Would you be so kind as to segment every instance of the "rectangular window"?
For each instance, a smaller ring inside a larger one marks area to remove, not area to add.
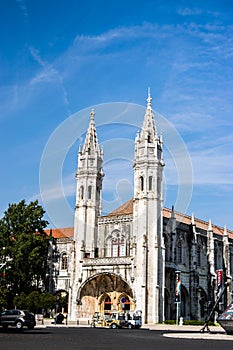
[[[200,245],[197,249],[197,266],[200,267],[201,267],[201,249]]]
[[[125,256],[126,254],[125,243],[123,243],[125,242],[121,243],[120,248],[120,252],[119,256]]]
[[[113,257],[117,257],[118,255],[118,245],[117,244],[113,244],[112,247],[112,255]]]
[[[178,261],[176,262],[181,263],[183,262],[182,249],[182,243],[180,242],[178,242],[178,248],[177,257]]]

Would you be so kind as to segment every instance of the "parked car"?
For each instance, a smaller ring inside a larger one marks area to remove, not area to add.
[[[13,310],[7,310],[0,313],[0,324],[3,328],[7,328],[9,326],[15,327],[18,329],[22,329],[25,325],[28,329],[32,329],[36,326],[36,322],[34,314],[30,313],[29,311],[16,309],[11,309]]]

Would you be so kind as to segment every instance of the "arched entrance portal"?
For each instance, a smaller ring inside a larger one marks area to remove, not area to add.
[[[78,314],[78,318],[83,318],[90,317],[96,312],[100,312],[106,314],[110,313],[113,311],[118,311],[123,312],[127,310],[135,310],[135,304],[133,298],[133,293],[131,288],[127,282],[120,276],[113,273],[100,273],[102,274],[97,274],[91,277],[84,282],[79,289],[78,294],[77,301],[78,303],[77,308]]]

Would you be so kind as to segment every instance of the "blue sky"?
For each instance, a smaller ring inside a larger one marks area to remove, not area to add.
[[[173,0],[133,1],[65,1],[5,0],[0,2],[0,110],[1,138],[0,213],[7,209],[9,203],[14,203],[24,199],[28,201],[38,198],[41,204],[41,173],[46,147],[54,134],[58,136],[56,147],[59,157],[63,156],[60,170],[63,195],[71,209],[67,216],[59,205],[60,193],[57,189],[55,167],[46,163],[47,184],[48,188],[45,206],[52,205],[54,212],[49,216],[50,226],[72,226],[75,191],[75,176],[78,144],[83,140],[83,132],[88,126],[90,109],[95,106],[98,137],[106,150],[104,189],[104,211],[113,209],[132,196],[132,175],[133,141],[140,118],[132,114],[118,125],[112,125],[113,119],[111,111],[117,109],[115,103],[119,102],[125,106],[137,105],[145,106],[148,85],[151,89],[153,108],[171,124],[183,141],[191,160],[193,173],[187,182],[192,194],[186,212],[204,220],[211,218],[213,223],[233,229],[232,217],[233,195],[233,33],[233,6],[231,1],[223,0],[189,1]],[[170,207],[176,203],[180,187],[179,171],[173,158],[176,150],[169,149],[165,133],[162,129],[165,151],[165,206]],[[77,130],[77,138],[72,126],[75,119]],[[66,147],[66,151],[62,153],[59,146]],[[59,216],[60,220],[53,220],[53,215]],[[123,141],[119,143],[119,136]]]

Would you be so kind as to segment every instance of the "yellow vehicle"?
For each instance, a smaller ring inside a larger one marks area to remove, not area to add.
[[[116,312],[112,312],[108,314],[103,314],[96,312],[95,312],[92,318],[90,326],[93,327],[103,327],[115,329],[117,328],[121,328],[125,326],[125,315],[122,313]]]
[[[93,327],[104,327],[106,323],[106,315],[104,315],[98,312],[95,312],[90,323],[90,326]]]
[[[95,312],[92,318],[90,326],[93,327],[102,327],[115,329],[118,328],[130,328],[128,329],[136,328],[140,328],[142,324],[141,317],[141,311],[131,311],[126,313],[126,314],[121,312],[121,313],[117,311],[114,311],[109,314],[100,314],[102,313]]]

